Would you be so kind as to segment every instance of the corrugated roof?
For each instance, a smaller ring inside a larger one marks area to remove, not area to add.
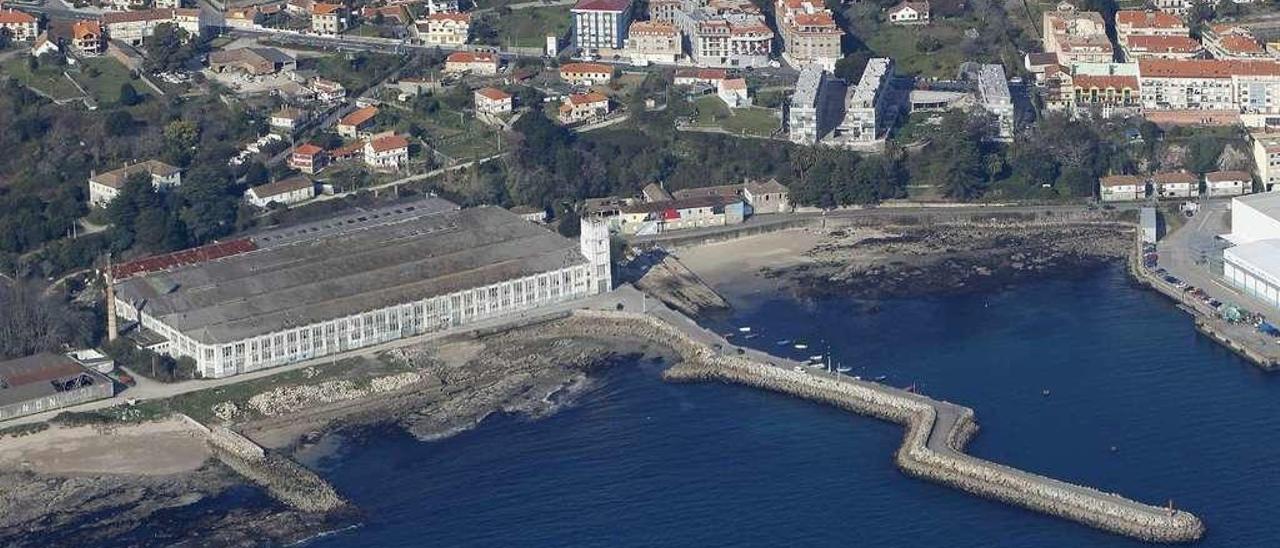
[[[372,120],[378,114],[379,109],[372,106],[368,106],[357,110],[345,116],[339,121],[338,125],[358,127]]]
[[[1240,171],[1219,171],[1215,172],[1210,172],[1205,174],[1206,181],[1211,182],[1244,181],[1251,181],[1252,177],[1248,172]]]
[[[442,200],[432,198],[269,232],[254,238],[266,246],[258,251],[119,283],[117,293],[121,299],[146,303],[144,310],[170,326],[205,343],[223,343],[351,315],[551,271],[585,262],[578,249],[578,243],[536,226],[501,208],[483,207],[461,210]],[[154,287],[177,287],[166,294]]]
[[[260,199],[276,196],[310,187],[314,188],[314,182],[306,176],[298,175],[263,185],[253,187],[251,190],[256,197]]]

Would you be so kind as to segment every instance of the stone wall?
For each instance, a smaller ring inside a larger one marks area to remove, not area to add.
[[[249,480],[263,487],[275,498],[286,505],[303,512],[322,513],[343,509],[349,506],[328,483],[317,475],[299,464],[276,454],[264,452],[263,448],[238,433],[221,426],[210,427],[208,442],[219,460]]]
[[[749,350],[737,355],[717,352],[709,343],[719,338],[665,309],[656,314],[671,317],[666,320],[650,315],[605,311],[578,311],[574,315],[590,320],[583,323],[588,331],[603,335],[611,332],[646,337],[671,347],[684,361],[670,368],[663,376],[673,382],[716,381],[738,383],[826,403],[853,412],[904,425],[907,432],[894,460],[905,473],[1000,501],[1068,519],[1111,532],[1154,542],[1190,542],[1201,538],[1205,528],[1195,515],[1139,503],[1117,495],[1044,477],[973,457],[961,452],[977,429],[972,409],[874,383],[859,381],[842,375],[816,372]],[[731,348],[722,340],[712,343]]]

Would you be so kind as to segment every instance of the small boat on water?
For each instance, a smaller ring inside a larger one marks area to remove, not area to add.
[[[777,346],[785,346],[790,345],[792,341],[789,339],[783,339],[776,342]]]
[[[750,333],[752,330],[752,328],[748,326],[738,327],[738,331],[744,333]]]
[[[810,363],[809,366],[811,368],[824,368],[825,366],[822,362],[818,362]]]
[[[836,368],[836,371],[840,373],[847,373],[851,371],[852,367],[847,366],[844,366]]]
[[[807,344],[799,343],[793,345],[793,348],[800,350],[804,350],[808,348]]]
[[[745,336],[745,339],[749,340],[757,338],[760,335],[752,333]]]
[[[1049,389],[1045,389],[1042,391],[1042,395],[1048,397],[1046,396],[1050,396],[1051,393]]]
[[[875,381],[884,381],[886,378],[887,380],[887,375],[880,375],[874,378]]]
[[[824,357],[822,356],[824,355],[813,355],[808,358],[812,361],[822,361]]]

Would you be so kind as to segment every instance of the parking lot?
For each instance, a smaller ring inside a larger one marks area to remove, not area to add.
[[[1230,232],[1230,200],[1202,201],[1198,212],[1183,219],[1184,223],[1168,234],[1157,244],[1144,246],[1142,267],[1153,286],[1178,300],[1184,306],[1212,322],[1214,328],[1237,343],[1251,348],[1264,355],[1280,358],[1280,334],[1271,324],[1280,318],[1280,311],[1227,285],[1221,280],[1222,252],[1229,244],[1218,236]]]

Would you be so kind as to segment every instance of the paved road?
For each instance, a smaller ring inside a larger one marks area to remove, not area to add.
[[[1159,267],[1190,285],[1201,289],[1210,297],[1225,303],[1230,303],[1273,320],[1280,317],[1280,310],[1252,296],[1241,292],[1221,280],[1222,250],[1231,245],[1216,236],[1230,232],[1228,199],[1201,202],[1201,210],[1178,229],[1168,234],[1157,245]],[[1246,345],[1259,354],[1274,359],[1280,359],[1280,351],[1274,338],[1261,333],[1248,324],[1233,324],[1217,318],[1218,311],[1164,281],[1157,276],[1153,276],[1152,283],[1162,285],[1166,292],[1179,297],[1182,304],[1210,320],[1215,327],[1238,344]]]
[[[936,206],[916,205],[901,206],[883,205],[878,207],[841,209],[824,212],[810,212],[786,214],[766,214],[753,216],[741,224],[674,231],[651,236],[627,237],[631,241],[637,243],[657,243],[696,238],[757,228],[764,229],[771,226],[792,224],[798,221],[829,219],[838,220],[864,218],[882,218],[902,216],[936,216],[971,215],[984,212],[1005,214],[1010,213],[1039,213],[1049,211],[1059,214],[1077,213],[1089,210],[1090,206],[1083,204],[1061,205],[981,204],[970,205],[940,204]],[[1136,209],[1142,204],[1117,204],[1117,211]]]
[[[330,195],[322,195],[307,203],[313,203],[341,198],[354,195],[360,192],[377,191],[398,186],[403,184],[431,178],[449,172],[465,169],[477,163],[477,161],[471,161],[412,175],[381,184]],[[482,164],[503,157],[507,153],[501,153],[479,159],[478,162]]]

